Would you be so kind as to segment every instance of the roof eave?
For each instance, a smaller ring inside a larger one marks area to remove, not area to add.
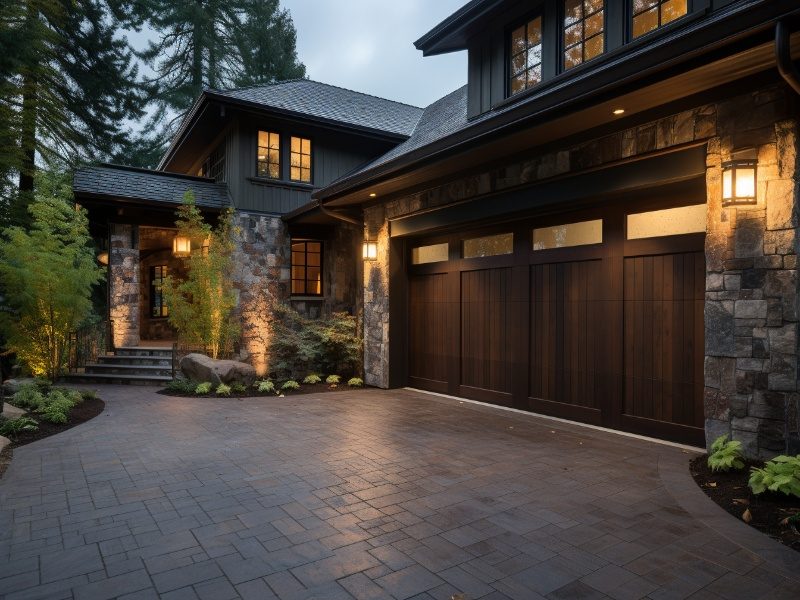
[[[473,0],[446,18],[429,31],[414,42],[414,46],[423,52],[423,56],[437,55],[466,49],[463,43],[452,43],[452,37],[462,31],[477,20],[483,18],[487,12],[493,10],[506,0]],[[450,39],[451,43],[447,44]]]

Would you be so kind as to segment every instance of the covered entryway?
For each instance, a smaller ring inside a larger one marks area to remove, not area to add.
[[[552,212],[482,228],[408,240],[408,382],[410,386],[658,437],[699,444],[703,444],[703,388],[705,263],[704,246],[706,215],[703,190],[686,194],[621,198],[604,206],[563,213]]]

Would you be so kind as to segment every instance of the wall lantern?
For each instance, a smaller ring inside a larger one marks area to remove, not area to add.
[[[173,240],[173,245],[172,252],[174,256],[179,257],[188,257],[191,253],[191,238],[177,234]]]
[[[377,260],[377,242],[373,241],[366,241],[363,245],[363,260]]]
[[[756,193],[757,169],[757,160],[754,149],[732,153],[731,160],[722,163],[722,206],[728,206],[753,205],[757,203]]]
[[[98,254],[97,259],[100,265],[108,265],[109,263],[109,253],[106,251],[102,251]]]

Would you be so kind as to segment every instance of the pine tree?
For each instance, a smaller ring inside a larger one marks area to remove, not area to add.
[[[127,41],[118,35],[118,21],[107,0],[4,0],[4,17],[0,26],[0,41],[7,52],[0,63],[4,77],[0,90],[0,126],[5,144],[0,156],[0,176],[7,178],[17,173],[17,196],[10,212],[15,222],[23,221],[27,212],[25,208],[32,198],[37,164],[74,165],[84,160],[100,160],[111,155],[126,139],[125,121],[143,115],[144,98],[137,86],[137,66]]]

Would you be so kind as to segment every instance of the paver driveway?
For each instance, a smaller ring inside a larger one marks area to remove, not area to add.
[[[108,387],[100,390],[107,402],[106,412],[87,424],[19,449],[0,486],[0,594],[8,598],[238,598],[441,598],[560,598],[797,598],[800,584],[799,556],[724,514],[697,490],[686,474],[687,451],[580,427],[407,391],[349,391],[284,399],[223,400],[167,398],[147,389]]]

